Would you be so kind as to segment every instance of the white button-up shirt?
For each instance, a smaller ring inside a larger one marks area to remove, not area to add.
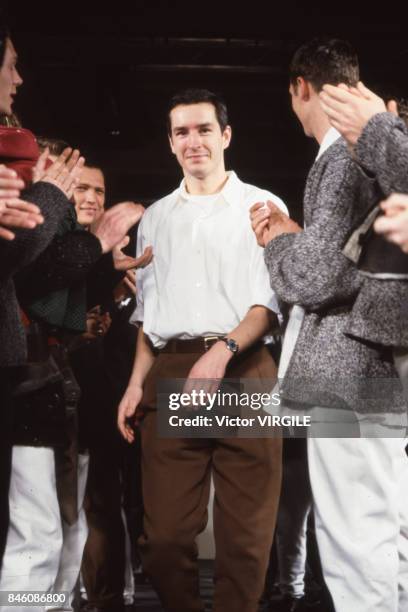
[[[157,348],[163,347],[170,338],[186,339],[210,335],[225,335],[239,324],[252,306],[260,305],[279,313],[277,298],[270,287],[269,275],[263,257],[263,249],[258,245],[250,224],[249,209],[257,201],[273,200],[284,212],[288,211],[280,198],[269,192],[241,182],[234,172],[230,172],[227,182],[219,193],[209,196],[195,196],[187,193],[183,181],[178,189],[149,207],[142,218],[138,232],[137,255],[141,254],[147,245],[153,246],[153,261],[145,268],[137,271],[137,306],[131,322],[143,321],[144,331]]]

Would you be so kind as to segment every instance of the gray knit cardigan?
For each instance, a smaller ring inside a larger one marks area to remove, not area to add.
[[[381,411],[387,403],[387,411],[401,405],[400,386],[390,353],[384,348],[357,341],[345,335],[353,305],[361,286],[361,277],[355,267],[342,253],[342,248],[348,235],[373,198],[375,181],[365,174],[349,155],[345,142],[341,139],[332,144],[312,167],[307,180],[304,197],[304,216],[306,229],[302,233],[281,235],[270,242],[265,249],[265,259],[270,275],[271,285],[284,303],[302,305],[306,313],[281,389],[282,397],[304,405],[342,408],[351,407],[360,411]]]

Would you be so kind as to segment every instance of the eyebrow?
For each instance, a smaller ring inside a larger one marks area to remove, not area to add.
[[[205,123],[199,124],[195,127],[201,128],[206,127],[210,127],[214,124],[211,122],[207,122]],[[173,127],[174,132],[175,131],[183,129],[187,129],[188,126],[181,125],[183,126],[177,126]]]
[[[81,187],[82,188],[92,188],[96,190],[97,191],[101,191],[105,192],[105,187],[100,186],[96,186],[86,183],[79,183],[77,186],[77,188]]]

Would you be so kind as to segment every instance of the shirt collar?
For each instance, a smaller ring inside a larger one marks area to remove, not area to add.
[[[319,151],[315,161],[317,161],[323,154],[337,139],[341,137],[341,135],[334,127],[330,127],[328,131],[326,133],[320,145]]]
[[[224,186],[218,195],[224,199],[228,204],[234,204],[238,201],[242,191],[242,187],[243,183],[239,179],[234,171],[227,171],[228,178]],[[180,184],[179,189],[179,194],[182,199],[185,200],[189,199],[192,196],[186,191],[185,184],[185,179],[183,179]]]

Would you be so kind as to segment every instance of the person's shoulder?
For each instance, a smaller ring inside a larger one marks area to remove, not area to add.
[[[254,203],[261,202],[271,201],[274,203],[283,211],[288,214],[288,210],[283,200],[279,196],[272,192],[264,188],[259,187],[249,183],[245,183],[241,182],[244,194],[244,199],[245,207],[249,210]]]
[[[160,215],[164,208],[173,202],[177,198],[179,191],[179,187],[172,192],[161,198],[155,201],[148,206],[143,216],[144,220],[154,219],[157,215]]]
[[[341,137],[340,137],[322,154],[320,159],[327,164],[337,163],[341,163],[352,164],[353,162],[352,158],[348,149],[346,141]]]

